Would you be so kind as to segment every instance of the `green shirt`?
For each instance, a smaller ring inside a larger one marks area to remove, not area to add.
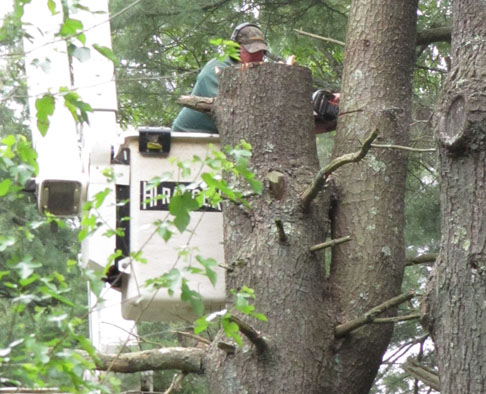
[[[213,59],[208,62],[202,69],[198,75],[196,83],[191,94],[195,96],[210,97],[214,97],[218,95],[219,75],[216,75],[216,67],[220,70],[233,65],[237,64],[237,62],[228,57],[223,61]],[[209,115],[184,107],[179,113],[172,126],[172,131],[182,131],[201,132],[218,133],[216,126],[213,120]]]

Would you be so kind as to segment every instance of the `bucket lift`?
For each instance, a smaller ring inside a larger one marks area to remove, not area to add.
[[[167,214],[167,201],[158,200],[152,205],[143,203],[153,193],[167,193],[178,179],[171,179],[154,190],[146,187],[151,178],[169,170],[169,157],[185,159],[197,154],[204,157],[208,142],[218,145],[218,136],[206,134],[175,133],[162,129],[143,129],[138,132],[122,133],[116,123],[117,106],[113,64],[100,54],[91,49],[91,59],[82,63],[76,60],[70,63],[65,42],[54,37],[62,23],[62,14],[52,15],[43,2],[32,2],[25,6],[25,21],[32,23],[31,39],[25,41],[27,82],[31,109],[35,108],[35,99],[49,90],[55,97],[61,87],[73,88],[94,109],[89,118],[89,124],[77,125],[61,99],[56,98],[56,108],[47,134],[43,137],[33,124],[31,128],[40,170],[36,180],[39,209],[57,216],[73,216],[81,214],[83,204],[101,191],[109,188],[110,192],[99,210],[101,225],[95,233],[82,242],[81,266],[100,271],[105,269],[110,255],[117,249],[121,249],[125,257],[118,262],[124,272],[120,295],[116,292],[106,296],[120,303],[120,315],[116,324],[124,328],[121,313],[125,319],[161,321],[195,318],[189,305],[181,301],[179,294],[169,295],[165,289],[154,292],[145,287],[145,281],[163,274],[178,263],[178,250],[189,245],[198,248],[201,255],[223,263],[222,228],[222,215],[220,210],[193,212],[191,223],[198,223],[193,233],[174,236],[167,244],[160,237],[152,237],[153,221],[165,218]],[[96,13],[79,10],[72,17],[82,20],[87,43],[111,47],[107,0],[86,0],[83,4]],[[218,282],[214,289],[207,277],[196,275],[188,277],[190,289],[199,291],[207,308],[211,310],[222,307],[225,301],[224,270],[217,268]],[[125,226],[125,237],[109,238],[104,235],[107,229],[115,229],[119,225]],[[130,251],[142,250],[147,265],[129,259]],[[110,183],[103,174],[108,168],[115,174],[116,184]],[[103,310],[98,310],[99,316],[91,319],[91,324],[103,324]],[[131,202],[122,208],[116,203],[128,198]],[[103,343],[94,345],[103,352]],[[61,2],[56,0],[57,8],[61,9]],[[35,111],[32,110],[33,121],[35,125]],[[127,222],[123,221],[124,216],[131,219]],[[90,329],[99,332],[99,326]],[[115,318],[110,314],[111,324]]]
[[[204,158],[208,152],[208,143],[219,144],[219,136],[215,134],[171,132],[164,128],[144,128],[134,135],[126,136],[121,151],[127,161],[124,165],[129,167],[129,185],[123,194],[117,185],[117,200],[129,197],[130,203],[123,214],[130,217],[129,226],[125,234],[129,234],[125,240],[119,240],[121,246],[132,252],[142,251],[143,255],[147,260],[146,264],[127,259],[121,262],[121,269],[127,272],[123,281],[122,292],[122,313],[125,318],[136,320],[168,320],[192,319],[196,317],[188,303],[180,303],[180,291],[169,297],[166,289],[152,291],[144,286],[145,280],[157,277],[173,268],[179,268],[195,262],[195,256],[180,258],[179,251],[189,249],[206,258],[212,258],[219,262],[224,262],[222,227],[223,229],[221,209],[215,209],[210,206],[203,206],[199,211],[191,213],[191,222],[188,230],[181,234],[174,234],[167,244],[160,236],[154,236],[156,229],[153,223],[167,219],[170,199],[178,180],[175,174],[155,187],[150,187],[150,180],[166,172],[174,172],[174,165],[170,164],[170,157],[190,161],[194,154]],[[202,295],[206,310],[222,309],[225,301],[225,291],[224,270],[216,266],[217,282],[214,288],[208,278],[200,275],[188,275],[188,286]],[[199,169],[195,166],[190,173],[197,174]],[[146,148],[151,145],[161,148],[155,149]]]

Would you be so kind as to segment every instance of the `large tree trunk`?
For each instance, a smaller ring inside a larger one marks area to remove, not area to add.
[[[442,232],[441,249],[429,287],[425,305],[426,316],[424,320],[432,335],[436,346],[440,376],[441,392],[445,394],[486,393],[486,375],[484,369],[486,361],[486,138],[486,15],[486,3],[481,0],[456,0],[453,4],[453,21],[452,42],[453,66],[445,86],[439,110],[437,135],[440,157]]]
[[[234,354],[226,355],[213,346],[205,363],[214,393],[368,393],[392,332],[392,327],[362,328],[342,339],[335,340],[334,329],[337,323],[354,319],[400,292],[404,263],[403,227],[404,223],[403,202],[407,157],[402,152],[378,150],[360,166],[349,165],[336,176],[338,195],[334,215],[333,238],[351,236],[352,240],[348,245],[338,247],[333,256],[331,278],[326,280],[323,257],[309,252],[311,246],[324,240],[327,233],[327,211],[329,196],[323,195],[311,205],[310,212],[304,213],[299,204],[299,197],[309,184],[318,168],[310,107],[311,77],[307,70],[275,64],[264,64],[245,68],[225,69],[221,78],[219,95],[216,101],[216,117],[223,144],[235,145],[241,137],[253,144],[253,168],[260,179],[266,179],[272,170],[282,174],[281,188],[265,184],[263,196],[251,199],[253,210],[228,204],[224,212],[225,228],[225,254],[230,270],[227,276],[228,289],[237,289],[244,285],[255,288],[257,309],[268,316],[270,322],[255,324],[270,340],[270,349],[261,353],[248,342]],[[354,1],[348,37],[342,112],[361,110],[341,117],[342,124],[337,133],[335,156],[356,151],[368,133],[378,128],[383,143],[407,145],[410,119],[411,73],[414,64],[416,0]],[[280,242],[275,220],[282,220],[288,242]]]
[[[400,292],[404,266],[404,197],[407,166],[407,155],[403,151],[375,148],[357,165],[347,166],[338,172],[335,181],[337,192],[333,221],[333,238],[351,235],[352,241],[333,248],[331,274],[332,291],[338,304],[337,311],[344,322],[356,318],[372,307],[390,298]],[[355,0],[352,4],[346,43],[346,55],[342,89],[341,114],[336,135],[334,157],[355,149],[372,130],[379,130],[378,144],[407,145],[411,111],[411,77],[414,61],[417,0]],[[342,393],[367,393],[370,389],[393,330],[393,325],[366,326],[353,333],[341,343],[336,356],[334,386],[329,392]]]
[[[250,198],[251,210],[229,203],[224,208],[225,260],[230,269],[227,275],[227,289],[238,289],[245,285],[254,289],[256,296],[256,310],[265,313],[268,319],[267,323],[245,319],[269,339],[269,349],[261,354],[248,342],[232,356],[214,348],[210,352],[206,365],[213,393],[229,394],[252,393],[318,393],[322,391],[329,366],[328,348],[333,339],[334,320],[328,314],[330,300],[326,290],[325,268],[322,254],[310,252],[310,247],[325,240],[328,224],[325,214],[330,197],[322,195],[312,206],[310,213],[304,213],[298,198],[319,171],[311,106],[311,72],[301,67],[278,64],[262,64],[225,69],[221,78],[219,94],[215,103],[218,128],[221,134],[222,144],[236,145],[242,138],[252,144],[252,167],[258,178],[264,181],[263,195]],[[280,240],[276,220],[281,221],[288,240]],[[275,181],[271,188],[268,177],[271,172]]]

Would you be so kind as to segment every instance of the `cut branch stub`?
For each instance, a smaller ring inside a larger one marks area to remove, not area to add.
[[[465,146],[466,142],[466,138],[467,103],[465,97],[462,95],[457,95],[449,102],[447,111],[439,123],[438,136],[443,145],[447,147],[450,150],[459,150]]]
[[[260,353],[265,352],[268,348],[267,342],[260,332],[254,329],[253,327],[236,316],[232,315],[230,318],[230,321],[238,325],[240,332],[244,334],[255,346]]]
[[[486,121],[486,96],[484,92],[486,88],[486,83],[479,81],[471,88],[471,92],[465,92],[462,87],[461,90],[452,88],[446,96],[438,123],[437,132],[437,136],[443,147],[452,153],[456,153],[484,150],[486,143]],[[456,78],[460,78],[459,74]]]
[[[283,174],[277,171],[272,171],[267,174],[267,179],[269,183],[269,186],[271,193],[276,200],[281,200],[284,195],[285,189],[285,178]]]

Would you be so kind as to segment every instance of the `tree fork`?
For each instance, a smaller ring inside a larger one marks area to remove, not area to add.
[[[346,164],[358,162],[365,157],[366,154],[369,150],[373,141],[378,137],[378,130],[375,130],[365,139],[360,150],[356,152],[346,154],[333,160],[325,167],[319,171],[312,185],[302,194],[301,199],[304,212],[309,211],[310,204],[320,191],[331,174],[339,168]]]

